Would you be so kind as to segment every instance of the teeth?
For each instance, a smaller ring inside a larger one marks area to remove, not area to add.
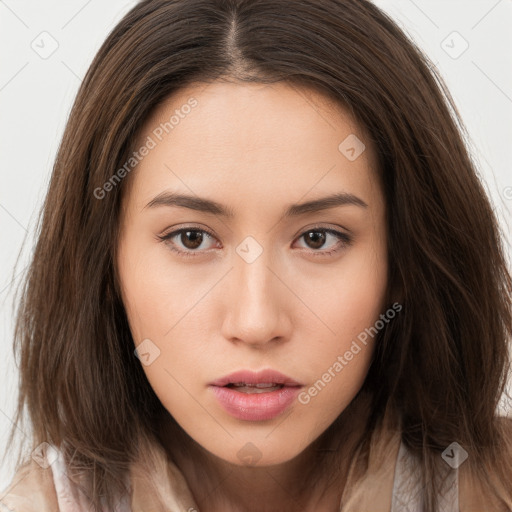
[[[280,384],[270,383],[264,383],[250,384],[241,382],[239,383],[233,383],[232,386],[237,387],[247,387],[266,388],[278,386],[282,386]]]
[[[269,392],[281,389],[284,386],[280,384],[268,383],[259,383],[254,385],[250,384],[240,383],[233,383],[228,386],[234,388],[238,391],[250,394],[253,393],[260,393]]]

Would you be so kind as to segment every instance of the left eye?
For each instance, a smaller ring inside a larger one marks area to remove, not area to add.
[[[348,234],[331,229],[323,228],[314,228],[304,232],[297,240],[304,239],[314,255],[326,255],[334,253],[351,244],[352,240]],[[205,241],[210,240],[215,240],[214,235],[203,229],[183,228],[158,237],[162,241],[166,243],[172,251],[176,252],[184,256],[198,256],[202,251],[198,250]],[[325,244],[329,237],[338,239],[338,243],[334,244],[334,248],[323,250],[318,250]],[[179,247],[178,241],[182,245]],[[178,242],[174,241],[176,238]]]
[[[313,252],[320,255],[331,254],[337,252],[351,243],[352,239],[348,234],[331,229],[323,228],[314,228],[307,231],[300,236],[298,240],[304,238],[309,247],[310,248],[315,249]],[[338,243],[334,245],[334,248],[317,251],[320,247],[324,246],[329,237],[338,239]]]

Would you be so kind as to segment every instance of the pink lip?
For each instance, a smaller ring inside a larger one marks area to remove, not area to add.
[[[262,421],[272,419],[285,411],[294,401],[303,385],[281,373],[273,370],[268,369],[258,372],[254,372],[247,370],[238,371],[212,382],[210,386],[220,404],[226,412],[239,419],[249,421]],[[283,384],[282,388],[274,391],[248,394],[226,386],[231,383],[239,383],[241,382],[248,384],[268,383]]]

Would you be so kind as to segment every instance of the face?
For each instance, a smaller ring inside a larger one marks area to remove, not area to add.
[[[384,198],[378,183],[375,154],[363,132],[345,110],[317,92],[280,83],[265,85],[214,82],[193,85],[176,93],[154,111],[142,129],[136,149],[138,163],[125,182],[117,263],[123,300],[141,364],[158,398],[179,424],[201,447],[230,463],[241,465],[251,459],[261,465],[284,463],[299,454],[321,435],[358,393],[366,377],[374,347],[375,332],[383,321],[387,271]],[[240,387],[218,381],[227,375],[226,382],[246,384]]]

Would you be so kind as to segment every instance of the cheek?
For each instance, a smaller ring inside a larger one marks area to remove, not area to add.
[[[147,243],[145,247],[133,237],[127,237],[120,247],[118,263],[123,300],[135,345],[139,354],[150,353],[149,362],[142,367],[152,387],[159,398],[169,410],[182,409],[184,404],[190,408],[190,396],[183,392],[183,386],[189,389],[194,381],[195,370],[199,368],[207,368],[211,361],[205,356],[204,341],[207,336],[207,302],[204,298],[205,292],[212,286],[204,277],[191,271],[184,272],[178,264],[171,265],[169,256],[157,242]],[[196,321],[200,317],[202,322]]]
[[[303,353],[304,365],[309,367],[307,385],[298,397],[298,403],[295,409],[297,420],[307,425],[314,419],[314,432],[323,431],[343,412],[361,388],[366,378],[373,354],[375,342],[378,331],[375,327],[381,313],[378,302],[372,295],[355,297],[352,295],[350,305],[346,305],[342,312],[331,319],[338,336],[332,336],[330,341],[318,341],[315,347],[306,348]]]
[[[295,288],[299,296],[304,297],[309,308],[318,321],[312,322],[321,329],[321,335],[315,335],[323,352],[328,352],[332,356],[333,351],[343,352],[349,349],[351,340],[372,326],[384,311],[385,305],[384,301],[387,287],[387,264],[385,254],[381,253],[377,256],[375,252],[362,248],[347,253],[338,266],[333,266],[329,272],[323,271],[316,274],[309,274],[307,279],[296,281]],[[312,361],[324,358],[318,354]]]
[[[372,257],[370,253],[350,255],[341,271],[334,272],[328,284],[323,284],[314,298],[313,306],[328,329],[322,329],[323,336],[317,336],[314,344],[304,343],[303,357],[309,368],[309,385],[299,397],[298,401],[303,407],[305,416],[318,410],[318,417],[324,417],[326,426],[345,409],[360,389],[366,377],[371,361],[377,335],[394,316],[394,310],[388,316],[384,302],[387,282],[387,268],[386,259]],[[383,314],[386,321],[381,320]]]
[[[155,240],[137,240],[133,235],[127,237],[120,247],[118,262],[122,287],[123,301],[136,344],[145,338],[162,339],[173,327],[199,297],[195,297],[196,293],[202,290],[198,277],[192,272],[181,272],[179,266],[170,264],[170,256]]]

